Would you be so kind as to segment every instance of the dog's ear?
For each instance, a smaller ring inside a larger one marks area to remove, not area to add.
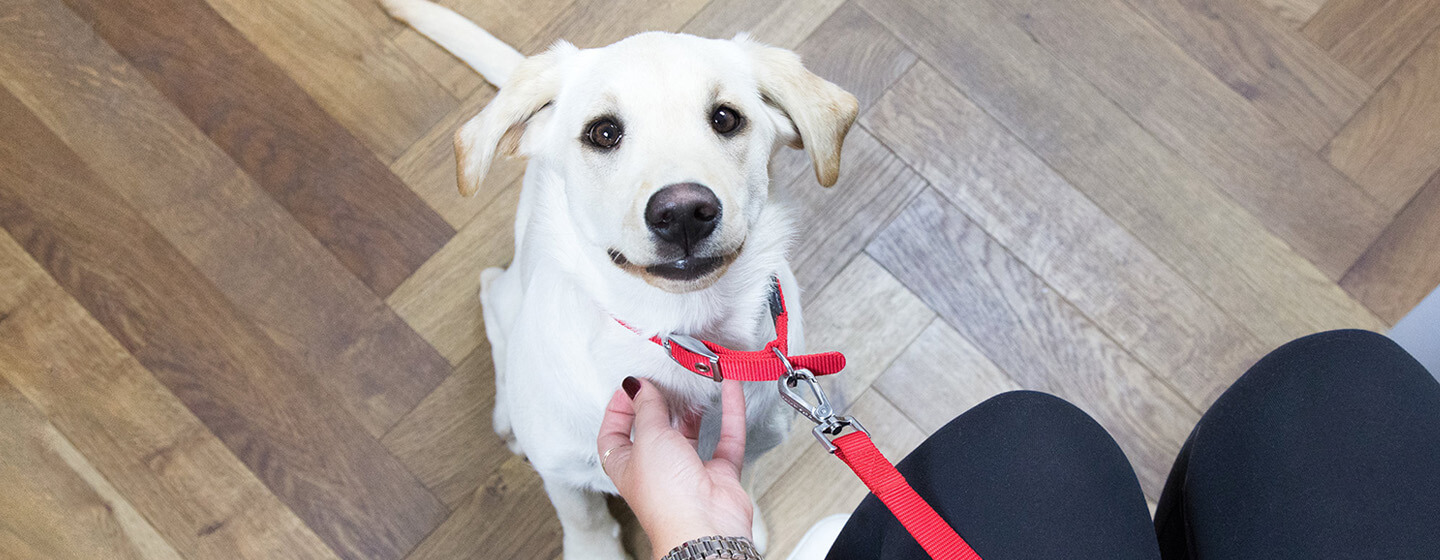
[[[524,59],[514,70],[499,92],[483,110],[457,130],[454,138],[459,192],[465,196],[472,196],[478,191],[497,153],[509,157],[518,154],[527,122],[531,117],[552,102],[559,89],[562,61],[578,50],[572,45],[561,40],[543,53]]]
[[[855,96],[809,71],[803,66],[799,56],[792,51],[756,43],[743,34],[735,38],[735,42],[745,48],[753,61],[760,93],[766,102],[776,107],[787,116],[799,138],[799,147],[806,149],[813,163],[817,180],[825,187],[833,186],[838,179],[842,144],[845,136],[857,116],[859,104]]]

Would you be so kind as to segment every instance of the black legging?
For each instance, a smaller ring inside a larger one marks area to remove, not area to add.
[[[1440,559],[1440,385],[1421,365],[1383,335],[1351,330],[1313,335],[1285,345],[1258,362],[1206,412],[1183,447],[1163,491],[1153,525],[1136,476],[1115,441],[1085,413],[1055,396],[1025,391],[1001,394],[969,410],[935,433],[897,466],[907,479],[985,560],[1032,559]],[[829,560],[929,558],[872,494],[858,507],[829,554]]]

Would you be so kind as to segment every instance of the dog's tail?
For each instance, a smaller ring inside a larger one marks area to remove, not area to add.
[[[441,5],[425,0],[379,0],[387,12],[393,17],[408,24],[477,71],[489,82],[497,87],[503,87],[514,69],[525,57],[519,52],[461,15]]]

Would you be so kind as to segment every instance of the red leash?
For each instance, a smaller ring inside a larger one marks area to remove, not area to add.
[[[692,372],[713,378],[717,382],[726,378],[744,381],[777,381],[782,399],[810,420],[817,424],[812,433],[827,450],[841,459],[886,506],[933,560],[981,560],[980,556],[917,494],[900,473],[883,455],[873,443],[867,430],[853,417],[836,415],[814,376],[838,373],[845,365],[844,356],[837,352],[788,356],[788,318],[778,280],[771,278],[770,307],[777,337],[759,351],[735,351],[711,342],[674,334],[664,338],[657,336],[649,340],[662,346],[679,365]],[[793,390],[803,381],[816,402],[813,406]],[[855,429],[851,434],[838,435],[847,427]]]

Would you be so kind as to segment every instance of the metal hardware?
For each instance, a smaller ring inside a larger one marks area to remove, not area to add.
[[[834,454],[838,448],[834,445],[832,436],[838,436],[848,426],[870,435],[858,420],[850,416],[837,416],[812,372],[803,368],[794,368],[785,355],[777,348],[771,348],[781,361],[786,371],[777,381],[781,399],[817,425],[811,432],[830,454]],[[815,400],[813,405],[793,389],[803,382]]]
[[[714,381],[719,382],[723,381],[722,373],[718,355],[706,346],[702,341],[686,335],[678,334],[672,334],[663,340],[662,344],[672,359],[682,366],[689,368],[693,367],[698,372],[711,374]],[[697,362],[688,365],[680,360],[675,354],[672,343],[692,353],[706,358],[708,362]]]

